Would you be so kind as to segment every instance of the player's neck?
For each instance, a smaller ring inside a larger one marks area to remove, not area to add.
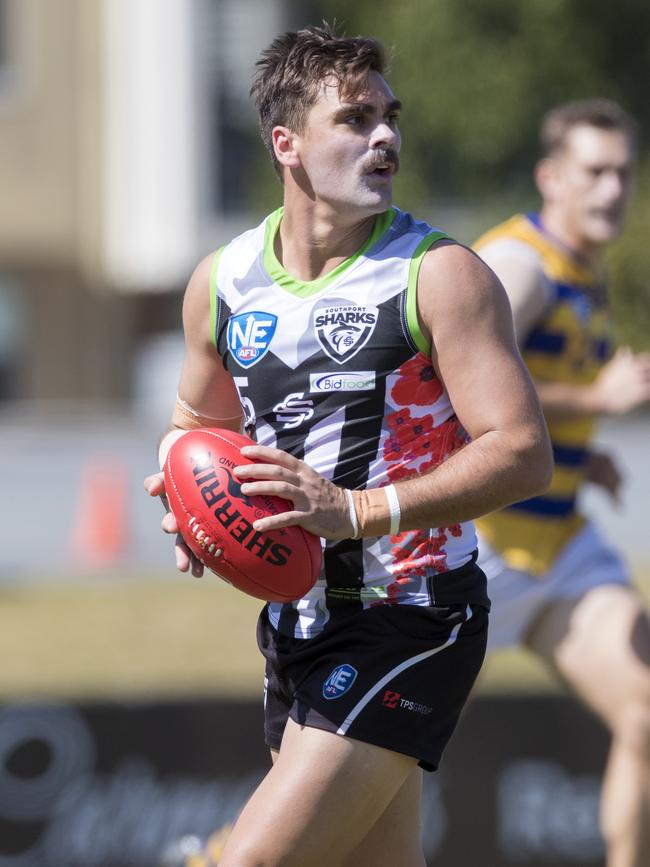
[[[339,213],[322,202],[299,203],[288,201],[285,196],[285,209],[279,230],[274,241],[274,249],[277,259],[291,276],[302,281],[311,281],[327,274],[360,249],[369,237],[373,229],[376,215],[361,217],[355,222],[343,219]]]
[[[592,243],[576,230],[562,212],[546,205],[541,211],[539,217],[544,231],[550,238],[569,251],[575,258],[584,262],[593,267],[599,266],[602,262],[604,254],[604,245]]]

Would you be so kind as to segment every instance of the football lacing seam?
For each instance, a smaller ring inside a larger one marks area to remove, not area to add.
[[[212,542],[211,538],[201,526],[198,520],[195,516],[191,516],[188,522],[188,526],[193,537],[201,546],[205,550],[212,556],[216,558],[220,557],[223,552],[221,548],[218,548],[216,542]]]

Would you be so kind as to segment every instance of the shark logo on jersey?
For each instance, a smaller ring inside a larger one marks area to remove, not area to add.
[[[358,353],[367,343],[375,328],[378,317],[378,307],[371,305],[362,306],[346,301],[337,303],[327,302],[315,311],[314,323],[318,339],[325,353],[337,363],[342,364]]]
[[[260,361],[267,352],[276,329],[277,321],[277,315],[259,311],[249,311],[229,318],[227,329],[227,339],[228,349],[241,367],[248,368]]]

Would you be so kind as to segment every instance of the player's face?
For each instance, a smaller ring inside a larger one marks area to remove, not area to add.
[[[377,72],[370,72],[367,90],[351,95],[341,93],[335,84],[326,84],[319,99],[309,111],[303,132],[297,137],[297,147],[309,194],[337,208],[342,207],[355,213],[373,214],[385,211],[392,201],[393,176],[397,172],[400,135],[397,127],[400,105],[385,80]]]
[[[576,246],[586,250],[606,245],[617,237],[622,228],[632,184],[633,153],[627,136],[620,131],[599,129],[591,126],[584,125],[575,127],[568,133],[565,147],[553,160],[557,177],[553,187],[556,203],[562,211],[564,223]]]

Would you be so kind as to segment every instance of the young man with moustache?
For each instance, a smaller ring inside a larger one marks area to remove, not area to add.
[[[435,770],[480,667],[485,648],[489,603],[483,574],[477,566],[473,517],[544,490],[551,474],[550,448],[539,404],[516,347],[504,289],[475,254],[391,205],[393,177],[398,168],[400,105],[384,77],[384,51],[376,39],[341,37],[324,26],[278,36],[260,58],[252,91],[260,115],[262,136],[283,185],[283,207],[200,264],[189,283],[184,304],[186,353],[171,430],[160,445],[163,459],[172,439],[200,426],[239,427],[240,421],[257,442],[243,451],[262,463],[235,470],[245,495],[276,494],[293,502],[293,510],[255,522],[259,532],[297,524],[323,538],[323,568],[314,589],[292,604],[269,603],[259,616],[258,643],[266,659],[265,732],[275,763],[238,818],[218,862],[223,867],[262,865],[424,865],[419,828],[421,769]],[[177,566],[200,575],[202,568],[178,545]],[[163,494],[163,479],[158,474],[145,481],[151,496]],[[175,534],[176,522],[167,514],[162,528]]]

